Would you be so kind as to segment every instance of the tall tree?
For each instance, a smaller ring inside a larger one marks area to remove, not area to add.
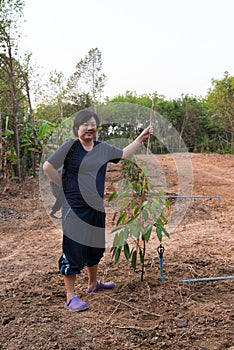
[[[11,99],[14,136],[14,143],[17,159],[16,176],[21,180],[20,155],[19,135],[18,130],[18,114],[19,106],[17,86],[18,76],[18,62],[15,58],[18,48],[17,44],[17,40],[19,36],[18,29],[18,22],[23,14],[24,0],[0,0],[0,40],[1,44],[0,61],[0,69],[5,75],[7,79]]]
[[[58,106],[59,110],[59,119],[62,120],[64,115],[63,109],[65,96],[66,93],[65,86],[66,81],[63,73],[56,70],[55,70],[50,73],[50,78],[49,83],[50,81],[51,86],[55,93]]]
[[[21,87],[24,92],[25,97],[26,97],[28,108],[28,122],[34,124],[34,119],[32,102],[31,93],[31,85],[30,87],[31,76],[33,73],[33,68],[30,63],[30,61],[32,54],[30,53],[26,53],[24,59],[24,61],[21,66],[21,72],[19,72],[23,86]]]
[[[3,157],[3,149],[2,134],[2,120],[1,109],[0,111],[0,179],[3,175],[3,165],[2,161]]]
[[[208,105],[213,117],[213,124],[217,126],[219,130],[218,137],[224,139],[226,144],[230,143],[232,151],[234,150],[234,76],[230,76],[228,72],[225,72],[223,79],[219,80],[215,79],[212,80],[212,87],[209,91],[207,98]]]
[[[54,70],[50,71],[48,79],[42,86],[41,82],[37,88],[37,107],[41,109],[41,113],[43,109],[48,109],[49,106],[54,108],[51,109],[52,113],[51,118],[50,117],[51,112],[48,119],[55,120],[62,120],[64,116],[64,106],[66,102],[66,86],[67,82],[65,76],[61,71]]]
[[[106,81],[106,75],[102,71],[102,67],[103,65],[102,60],[101,53],[98,48],[93,48],[95,49],[90,49],[87,55],[76,64],[76,70],[69,80],[69,86],[77,89],[78,95],[86,94],[90,95],[94,106],[101,101],[104,88]]]

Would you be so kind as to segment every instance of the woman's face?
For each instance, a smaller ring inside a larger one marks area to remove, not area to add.
[[[88,141],[93,140],[96,136],[97,130],[97,126],[96,121],[94,117],[92,117],[86,122],[85,122],[79,126],[78,132],[78,136],[80,140],[84,141]]]

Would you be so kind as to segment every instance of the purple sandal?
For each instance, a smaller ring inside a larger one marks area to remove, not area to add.
[[[71,299],[64,304],[64,307],[70,310],[75,311],[83,311],[87,309],[88,309],[88,304],[76,296],[73,296]]]
[[[96,292],[109,289],[114,289],[115,287],[115,283],[113,282],[104,282],[106,283],[99,281],[98,280],[97,285],[94,289],[87,289],[86,291],[87,293]]]

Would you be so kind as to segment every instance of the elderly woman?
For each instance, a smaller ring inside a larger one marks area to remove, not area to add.
[[[86,265],[88,276],[88,280],[87,293],[95,292],[107,289],[112,289],[116,286],[114,282],[102,282],[97,280],[98,265],[103,256],[105,249],[105,229],[104,190],[107,163],[112,162],[116,163],[121,159],[125,159],[131,157],[139,147],[143,140],[147,139],[152,132],[152,126],[148,127],[131,143],[123,149],[124,150],[96,140],[97,129],[100,122],[96,113],[88,110],[82,110],[75,116],[74,121],[73,130],[75,137],[72,155],[67,160],[66,156],[72,144],[68,141],[61,145],[45,162],[43,166],[44,174],[54,183],[61,187],[61,178],[57,170],[63,165],[65,169],[65,176],[63,176],[63,184],[65,198],[62,209],[62,225],[63,231],[62,254],[59,260],[59,271],[64,277],[67,300],[64,305],[67,309],[75,311],[80,311],[88,309],[88,304],[79,298],[75,293],[75,283],[76,277]]]

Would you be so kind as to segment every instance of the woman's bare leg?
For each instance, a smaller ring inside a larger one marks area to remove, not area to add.
[[[72,298],[75,294],[74,286],[75,286],[76,275],[74,274],[72,275],[64,275],[64,282],[66,290],[67,300],[67,301]]]
[[[90,267],[87,267],[88,275],[88,289],[91,290],[96,288],[97,284],[97,276],[98,268],[98,264],[94,265]]]

